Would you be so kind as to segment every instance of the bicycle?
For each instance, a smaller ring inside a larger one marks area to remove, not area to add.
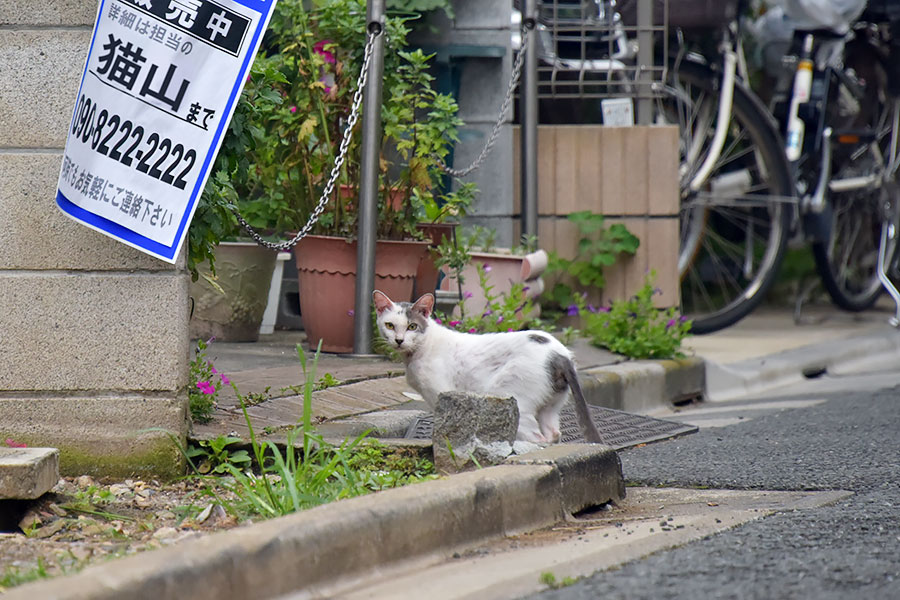
[[[688,52],[683,36],[670,46],[677,53],[655,60],[668,69],[652,86],[656,123],[678,125],[680,136],[681,245],[678,259],[683,314],[692,319],[694,332],[705,333],[726,327],[749,313],[761,300],[773,281],[790,233],[794,199],[791,173],[784,157],[781,138],[767,109],[737,74],[743,55],[736,26],[737,2],[697,2],[696,7],[678,11],[668,19],[668,29],[717,34],[720,38],[715,52]],[[636,65],[637,42],[627,37],[636,22],[637,7],[634,1],[595,0],[593,13],[560,10],[558,4],[589,4],[585,2],[552,3],[543,27],[541,60],[552,67],[550,84],[564,91],[571,81],[618,95],[633,96],[646,91],[641,85],[642,65]],[[579,31],[573,21],[580,20],[590,27],[589,32]],[[666,4],[658,0],[654,3],[665,12]]]

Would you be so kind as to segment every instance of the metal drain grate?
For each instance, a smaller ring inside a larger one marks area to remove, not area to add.
[[[697,432],[699,428],[693,425],[659,419],[596,406],[589,406],[593,420],[604,442],[616,450]],[[560,412],[561,442],[585,442],[572,405],[568,405]],[[404,436],[408,439],[431,439],[433,434],[433,415],[426,415],[413,422]]]

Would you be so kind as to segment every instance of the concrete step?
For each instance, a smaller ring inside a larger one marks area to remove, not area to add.
[[[10,448],[0,447],[0,500],[9,499],[35,499],[47,492],[59,481],[59,450],[55,448]]]

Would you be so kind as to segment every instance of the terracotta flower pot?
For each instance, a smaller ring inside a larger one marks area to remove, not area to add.
[[[310,235],[300,241],[295,250],[297,265],[301,315],[310,345],[313,349],[322,339],[322,349],[327,352],[346,353],[353,351],[354,312],[357,259],[357,244],[355,240],[348,242],[345,238]],[[409,300],[412,295],[416,270],[428,247],[428,242],[406,241],[377,241],[376,246],[375,286],[395,300]]]

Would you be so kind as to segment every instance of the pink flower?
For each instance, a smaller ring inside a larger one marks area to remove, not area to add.
[[[221,380],[224,385],[230,385],[230,379],[224,374],[220,374],[220,376]]]
[[[27,446],[26,444],[17,442],[10,438],[7,438],[5,441],[6,446],[12,448],[26,448]]]
[[[295,106],[291,106],[289,110],[289,112],[293,114],[297,112],[297,107]]]
[[[218,373],[217,371],[211,362],[208,362],[209,368],[210,366],[211,372],[212,374],[216,374]]]
[[[483,269],[485,273],[491,272],[492,268],[490,265],[484,265]]]
[[[352,317],[353,315],[354,317],[355,313],[353,309],[347,311],[347,315]]]
[[[461,321],[457,320],[454,320],[449,322],[449,326],[454,327],[456,327],[461,324]]]
[[[336,60],[333,52],[325,49],[326,46],[332,44],[331,40],[319,40],[314,46],[314,52],[322,56],[325,62],[331,64],[335,64]]]
[[[204,394],[211,395],[215,394],[215,389],[211,383],[207,381],[201,381],[196,384],[197,388]]]
[[[470,333],[476,333],[476,328],[471,328],[467,331]]]
[[[469,291],[465,291],[467,292],[464,292],[463,297],[464,299],[468,299],[473,297],[473,293]]]
[[[436,318],[434,319],[437,324],[442,324],[442,320],[440,318]]]
[[[515,329],[511,327],[507,329],[507,332],[511,332],[515,331]]]

